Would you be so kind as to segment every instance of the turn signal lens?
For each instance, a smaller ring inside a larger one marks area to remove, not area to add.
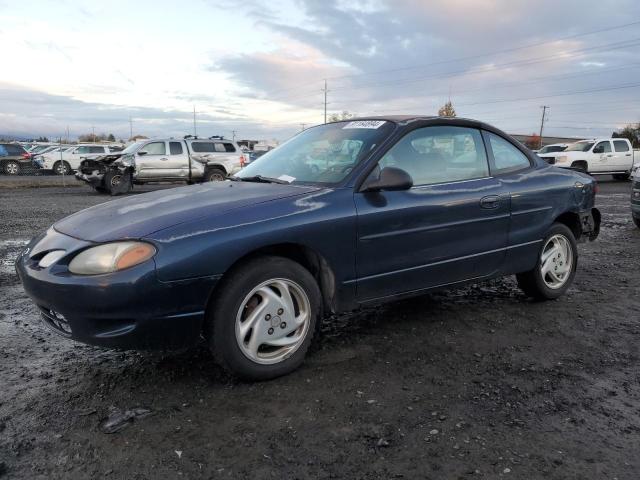
[[[100,245],[83,251],[74,258],[70,263],[68,268],[71,273],[82,275],[92,275],[110,273],[132,267],[150,259],[157,252],[153,245],[142,242],[124,241]]]

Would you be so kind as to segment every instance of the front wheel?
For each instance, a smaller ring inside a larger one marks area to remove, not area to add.
[[[18,175],[20,172],[21,168],[19,163],[15,161],[9,161],[5,163],[4,169],[6,174],[9,175]]]
[[[572,283],[575,276],[578,258],[577,246],[575,238],[571,230],[565,225],[556,223],[549,230],[543,242],[536,265],[531,271],[517,274],[518,285],[527,295],[539,300],[549,300],[558,298],[565,293]]]
[[[71,168],[69,164],[65,161],[57,161],[53,166],[53,171],[58,175],[69,175],[71,172]]]
[[[638,228],[640,228],[640,217],[632,217],[633,219],[633,221]]]
[[[290,373],[301,365],[311,342],[320,313],[321,297],[318,285],[310,272],[298,263],[282,257],[269,256],[254,259],[229,274],[209,309],[205,329],[205,335],[211,348],[219,363],[236,376],[250,380],[266,380]]]

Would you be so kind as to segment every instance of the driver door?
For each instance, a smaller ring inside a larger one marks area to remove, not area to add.
[[[505,257],[510,213],[510,197],[501,181],[490,176],[487,155],[482,136],[478,130],[464,127],[432,126],[414,130],[398,141],[379,162],[379,168],[373,171],[372,176],[388,165],[400,168],[412,175],[414,186],[408,190],[355,193],[358,229],[356,262],[358,299],[362,301],[434,287],[489,275],[499,270]]]
[[[611,142],[607,140],[599,142],[594,146],[592,151],[593,157],[590,167],[590,171],[597,172],[602,172],[615,170],[614,159],[611,146]]]
[[[178,155],[170,155],[168,151],[167,142],[163,141],[153,141],[143,146],[138,152],[136,156],[136,164],[138,172],[138,178],[143,179],[154,179],[175,178],[180,176],[182,164]],[[142,155],[141,152],[147,152]]]

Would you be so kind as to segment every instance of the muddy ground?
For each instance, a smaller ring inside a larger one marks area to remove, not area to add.
[[[603,180],[598,201],[605,220],[599,241],[580,246],[580,267],[575,283],[565,297],[549,303],[532,303],[507,279],[403,301],[329,320],[304,366],[290,376],[266,383],[244,384],[227,377],[213,362],[204,347],[176,353],[146,353],[107,351],[74,343],[47,331],[20,287],[11,263],[23,243],[59,218],[108,199],[81,188],[0,189],[2,216],[0,237],[0,478],[156,478],[310,478],[380,479],[397,478],[469,478],[636,479],[640,477],[640,231],[633,226],[629,212],[629,184]],[[125,411],[137,408],[151,410],[116,433],[105,434],[100,423],[116,410]]]

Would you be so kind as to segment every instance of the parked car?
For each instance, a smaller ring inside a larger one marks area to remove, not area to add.
[[[551,164],[555,164],[555,158],[559,152],[562,152],[568,148],[569,144],[561,143],[555,144],[546,145],[536,152],[540,158],[543,158],[546,162]]]
[[[443,288],[514,274],[525,294],[544,300],[559,298],[573,282],[578,260],[577,240],[597,238],[601,216],[595,207],[596,181],[586,174],[549,165],[505,133],[482,122],[456,118],[391,116],[335,122],[307,129],[226,180],[153,192],[100,204],[61,220],[30,242],[15,263],[25,290],[40,309],[45,323],[61,335],[89,344],[125,348],[177,348],[196,344],[203,334],[220,363],[240,377],[262,380],[285,374],[300,366],[322,316]],[[316,163],[324,168],[311,169],[313,152],[343,152],[346,147],[352,156],[350,166],[340,158]]]
[[[89,158],[94,158],[103,155],[122,151],[121,147],[113,145],[93,144],[81,144],[65,150],[54,155],[43,155],[35,160],[36,166],[42,170],[51,171],[57,174],[63,175],[67,175],[78,169],[82,160]]]
[[[75,177],[88,183],[98,191],[113,194],[127,193],[135,184],[163,181],[223,181],[228,175],[238,172],[247,162],[248,155],[244,154],[235,142],[218,136],[202,139],[190,135],[182,139],[149,139],[132,144],[119,154],[103,156],[82,162]]]
[[[31,165],[31,156],[23,147],[18,144],[10,143],[0,143],[0,169],[5,173],[9,175],[18,175],[26,167]]]
[[[599,138],[588,140],[582,140],[571,145],[560,155],[556,156],[555,164],[559,167],[572,168],[594,175],[612,174],[616,180],[628,180],[635,162],[633,149],[628,139],[618,138]]]

